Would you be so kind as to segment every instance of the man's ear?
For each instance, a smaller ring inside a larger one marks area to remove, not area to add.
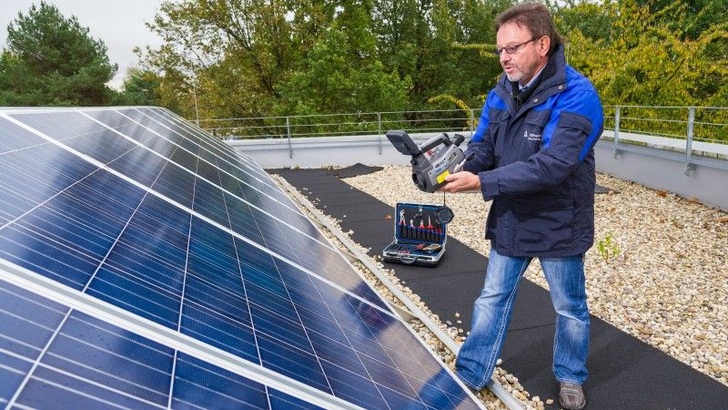
[[[550,42],[551,40],[549,36],[544,36],[537,40],[536,41],[537,45],[539,54],[542,57],[547,56],[550,49]]]

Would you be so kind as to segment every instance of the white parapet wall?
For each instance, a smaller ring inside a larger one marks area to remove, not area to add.
[[[371,166],[394,165],[402,165],[409,164],[410,157],[399,153],[384,135],[362,135],[345,137],[319,137],[283,139],[257,139],[251,140],[233,139],[225,141],[236,150],[252,157],[263,169],[344,167],[359,163]],[[440,134],[438,133],[423,133],[410,135],[418,145]],[[460,146],[464,148],[470,137],[469,133],[461,133],[467,140]],[[448,133],[451,137],[456,133]]]
[[[612,131],[605,131],[595,150],[597,171],[657,189],[672,192],[681,196],[698,200],[708,205],[728,211],[728,145],[699,143],[692,143],[690,152],[686,152],[686,141],[632,134],[622,135],[615,144]],[[384,135],[362,135],[360,136],[281,139],[277,138],[249,140],[235,139],[225,141],[232,147],[255,160],[263,169],[347,167],[358,163],[371,166],[396,165],[408,165],[410,157],[399,153]],[[422,144],[439,133],[410,134],[417,144]],[[465,147],[470,137],[470,133],[461,133],[467,140],[460,146]]]

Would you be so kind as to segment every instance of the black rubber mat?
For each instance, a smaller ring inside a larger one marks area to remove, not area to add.
[[[728,387],[592,316],[591,346],[588,365],[591,376],[584,387],[587,394],[589,409],[728,409]],[[503,368],[515,375],[530,394],[544,400],[551,399],[555,402],[546,409],[558,409],[558,387],[551,370],[554,314],[547,291],[524,278],[520,286],[510,327],[502,354]],[[340,221],[341,230],[353,232],[352,239],[369,250],[371,256],[381,255],[382,249],[393,240],[393,208],[348,185],[335,170],[309,169],[269,170],[279,174],[302,193],[324,213]],[[396,264],[386,264],[444,322],[449,322],[467,332],[470,327],[472,305],[482,286],[487,257],[450,237],[443,257],[437,267],[420,267]]]
[[[341,178],[354,177],[352,176],[364,175],[378,171],[384,168],[383,167],[369,166],[359,163],[358,163],[351,166],[343,168],[330,170],[329,172]]]
[[[611,188],[596,184],[595,189],[595,194],[604,194],[617,193],[619,192]]]

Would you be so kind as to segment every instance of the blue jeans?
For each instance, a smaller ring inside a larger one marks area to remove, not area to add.
[[[491,249],[483,290],[475,302],[470,333],[460,349],[456,362],[456,373],[467,385],[478,390],[489,384],[508,328],[519,283],[532,258],[503,256]],[[557,381],[583,384],[587,377],[586,361],[588,353],[590,322],[585,290],[584,262],[583,254],[571,257],[555,258],[539,258],[543,270],[550,289],[551,300],[556,312],[556,320],[553,350],[553,371]]]

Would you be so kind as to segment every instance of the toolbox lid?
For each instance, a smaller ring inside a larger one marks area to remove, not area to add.
[[[395,242],[435,244],[445,244],[447,236],[447,224],[440,220],[440,212],[443,208],[443,205],[404,203],[397,203],[394,231]]]

